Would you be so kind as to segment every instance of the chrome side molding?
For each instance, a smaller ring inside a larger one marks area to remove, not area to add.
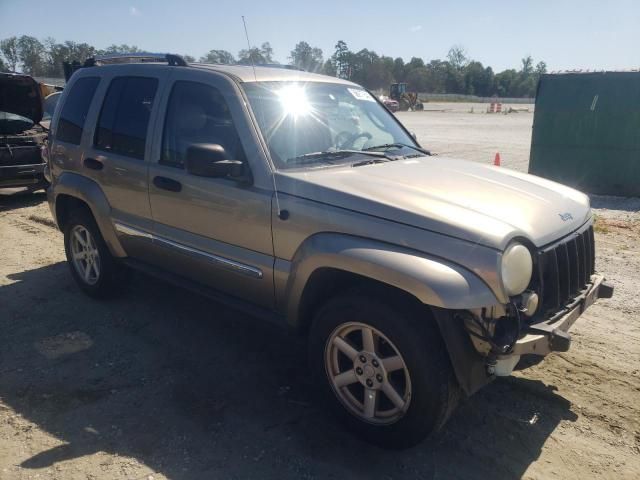
[[[206,252],[147,232],[115,221],[114,225],[116,230],[120,234],[139,238],[143,238],[166,247],[194,257],[203,259],[218,266],[255,278],[259,279],[263,278],[263,272],[259,268]]]

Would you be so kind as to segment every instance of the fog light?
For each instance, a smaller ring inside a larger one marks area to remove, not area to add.
[[[532,292],[526,292],[521,295],[522,301],[522,308],[525,315],[530,317],[534,315],[537,310],[539,302],[539,298],[537,294]]]

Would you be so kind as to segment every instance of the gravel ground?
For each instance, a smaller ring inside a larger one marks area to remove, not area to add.
[[[75,286],[65,264],[61,234],[53,227],[44,194],[0,196],[0,465],[0,479],[40,479],[367,478],[522,478],[531,479],[640,478],[640,306],[636,295],[640,285],[640,202],[636,199],[592,198],[597,214],[598,267],[616,287],[614,300],[600,300],[574,325],[572,350],[551,356],[538,365],[495,382],[463,403],[446,427],[437,437],[405,452],[389,452],[367,445],[347,434],[314,401],[306,367],[304,341],[197,296],[143,276],[135,276],[122,297],[105,303],[86,298]],[[456,104],[451,112],[399,113],[399,117],[434,151],[490,163],[498,149],[505,165],[525,171],[532,114],[490,115],[468,112],[471,108]]]

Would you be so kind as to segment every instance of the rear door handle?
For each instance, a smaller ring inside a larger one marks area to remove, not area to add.
[[[180,192],[182,188],[181,183],[177,181],[170,178],[159,176],[153,178],[153,183],[157,188],[173,192]]]
[[[94,170],[102,170],[104,166],[102,162],[99,161],[92,158],[85,158],[83,162],[83,164],[86,168]]]

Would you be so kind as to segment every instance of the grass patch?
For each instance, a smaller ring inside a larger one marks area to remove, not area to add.
[[[602,218],[601,219],[598,215],[594,215],[594,232],[604,234],[610,233],[607,225]]]
[[[44,217],[40,217],[35,215],[29,215],[28,219],[46,226],[57,229],[58,228],[54,221],[50,219]]]

